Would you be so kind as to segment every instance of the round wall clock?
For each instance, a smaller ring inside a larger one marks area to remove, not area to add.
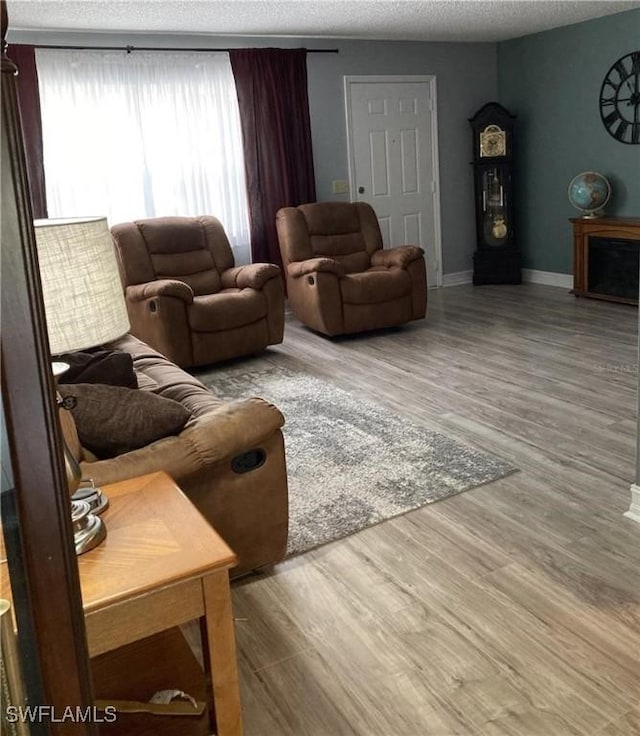
[[[603,123],[608,132],[620,142],[628,144],[640,144],[640,51],[634,51],[622,57],[612,65],[605,77],[600,90],[600,112]]]

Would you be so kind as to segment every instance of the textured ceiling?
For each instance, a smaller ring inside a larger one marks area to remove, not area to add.
[[[495,42],[640,7],[639,0],[368,0],[204,0],[8,0],[10,28],[14,30],[52,30],[257,35],[362,38],[437,41],[476,41]]]

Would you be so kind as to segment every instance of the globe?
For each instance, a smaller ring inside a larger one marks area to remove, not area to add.
[[[576,175],[571,181],[568,188],[568,194],[569,200],[574,207],[582,212],[584,217],[596,217],[602,214],[602,208],[608,203],[611,193],[611,187],[608,180],[601,174],[593,171],[587,171]]]

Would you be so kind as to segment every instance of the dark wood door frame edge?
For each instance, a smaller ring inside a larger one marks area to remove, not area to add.
[[[27,183],[24,149],[17,108],[15,67],[5,55],[7,22],[6,2],[1,0],[2,26],[2,214],[1,229],[2,263],[1,346],[2,390],[15,492],[19,549],[8,549],[10,569],[16,604],[23,603],[23,610],[17,609],[18,621],[27,609],[25,624],[32,638],[29,649],[37,658],[36,667],[40,672],[44,702],[33,705],[51,705],[60,717],[67,706],[89,708],[93,703],[88,654],[77,564],[73,544],[59,427],[51,368]],[[31,733],[97,735],[96,725],[68,720],[57,723],[52,719],[33,728]]]

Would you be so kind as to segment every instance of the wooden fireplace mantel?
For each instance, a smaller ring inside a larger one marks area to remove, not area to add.
[[[574,285],[572,291],[575,295],[630,304],[638,304],[638,299],[631,299],[623,297],[593,292],[589,290],[589,262],[588,253],[590,237],[617,238],[640,242],[640,217],[602,217],[600,218],[571,218],[570,221],[573,225],[573,263]]]

